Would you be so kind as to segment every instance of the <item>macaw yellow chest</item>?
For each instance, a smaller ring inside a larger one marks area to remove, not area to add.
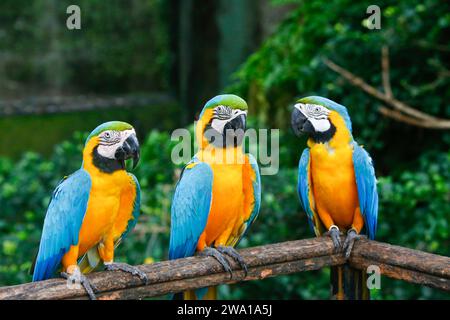
[[[83,255],[86,251],[106,238],[109,237],[116,239],[124,232],[130,219],[132,218],[133,204],[135,193],[134,185],[132,179],[123,169],[110,174],[99,173],[97,174],[91,174],[92,185],[87,209],[79,235],[79,256]]]
[[[212,200],[210,212],[204,233],[206,245],[210,246],[213,242],[216,245],[225,245],[233,232],[242,224],[244,217],[244,197],[243,164],[213,164],[211,166],[213,173],[213,177]]]
[[[312,190],[316,206],[316,210],[328,213],[340,228],[348,228],[352,223],[356,208],[359,206],[355,176],[352,155],[352,148],[350,144],[346,144],[337,148],[332,149],[328,144],[316,144],[310,150],[310,166]]]

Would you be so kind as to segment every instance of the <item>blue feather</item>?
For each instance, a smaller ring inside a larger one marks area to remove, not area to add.
[[[118,241],[116,241],[116,245],[124,239],[125,239],[128,234],[131,230],[133,230],[137,223],[138,219],[140,215],[140,210],[141,194],[140,185],[137,179],[133,174],[129,173],[128,174],[133,180],[135,185],[136,193],[135,199],[134,199],[132,216],[133,218],[128,221],[127,227],[125,231],[123,233]]]
[[[361,213],[364,219],[366,232],[368,234],[369,238],[374,240],[377,228],[378,204],[378,195],[376,185],[376,180],[374,168],[372,162],[372,160],[367,152],[355,142],[353,145],[354,146],[353,155],[353,161],[359,201]]]
[[[244,222],[245,226],[244,230],[237,241],[235,245],[237,246],[242,239],[246,234],[253,223],[256,219],[258,215],[260,210],[261,200],[261,178],[258,164],[256,160],[252,154],[248,154],[249,163],[255,175],[255,179],[252,183],[253,189],[253,199],[254,203],[251,214],[248,219]]]
[[[310,228],[316,235],[320,235],[320,231],[315,228],[314,221],[315,217],[315,213],[313,209],[314,205],[314,199],[309,199],[310,189],[310,175],[309,171],[310,165],[310,152],[309,148],[305,148],[303,152],[299,162],[298,185],[298,192],[301,204],[303,209],[307,215]]]
[[[250,224],[256,219],[258,215],[260,210],[261,198],[261,178],[258,164],[256,160],[252,154],[248,154],[249,161],[252,169],[255,174],[255,179],[256,180],[252,181],[253,188],[254,204],[252,212],[250,217],[248,221],[248,225],[252,225]]]
[[[185,168],[175,190],[172,203],[171,212],[171,230],[169,252],[169,259],[174,259],[191,256],[195,253],[196,247],[200,236],[205,229],[210,209],[212,196],[213,172],[208,164],[201,162],[194,158]]]
[[[45,218],[39,249],[33,274],[33,281],[38,281],[51,278],[58,267],[64,254],[70,249],[70,246],[78,244],[78,239],[80,228],[86,212],[91,186],[91,179],[88,173],[84,169],[80,169],[66,179],[61,181],[53,193]]]

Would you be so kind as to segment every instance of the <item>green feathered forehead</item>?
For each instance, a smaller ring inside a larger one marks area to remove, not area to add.
[[[228,106],[232,109],[234,109],[247,110],[248,108],[247,104],[244,99],[243,99],[236,95],[230,94],[225,94],[223,95],[219,95],[209,100],[205,105],[202,111],[202,115],[205,110],[214,108],[220,105]]]
[[[86,141],[86,142],[90,140],[92,137],[100,135],[103,132],[108,130],[121,131],[129,130],[133,129],[133,126],[125,122],[117,121],[112,121],[101,124],[97,127],[91,132]]]

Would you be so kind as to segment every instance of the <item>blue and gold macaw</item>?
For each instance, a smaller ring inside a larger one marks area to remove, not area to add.
[[[56,188],[49,204],[45,219],[38,253],[32,269],[34,282],[51,278],[59,268],[63,277],[82,284],[91,298],[95,299],[94,288],[83,274],[95,269],[102,262],[108,270],[121,270],[138,276],[144,281],[148,280],[146,274],[136,268],[123,263],[114,263],[114,250],[117,246],[135,226],[140,212],[140,187],[136,177],[126,171],[125,160],[133,158],[133,169],[139,161],[139,145],[134,128],[129,123],[113,121],[98,126],[87,138],[83,152],[83,162],[80,169],[62,180]]]
[[[336,250],[341,250],[340,231],[346,232],[346,238],[342,246],[346,257],[350,256],[354,241],[362,233],[374,240],[377,226],[378,204],[378,198],[374,168],[369,154],[353,139],[351,120],[345,107],[330,100],[322,97],[313,96],[301,99],[295,104],[291,120],[292,128],[297,135],[304,133],[308,134],[308,147],[303,151],[299,164],[298,191],[302,206],[307,215],[311,227],[317,236],[327,233],[331,236]],[[360,299],[369,298],[369,292],[366,286],[365,273],[347,268],[338,267],[332,269],[331,280],[335,297],[339,299]]]
[[[192,256],[197,252],[212,256],[220,262],[226,271],[232,273],[230,266],[226,259],[226,255],[236,260],[246,272],[247,268],[243,260],[234,248],[242,238],[258,215],[260,206],[261,188],[259,169],[255,158],[250,154],[243,154],[242,143],[246,123],[247,105],[245,101],[236,95],[219,95],[207,102],[196,125],[196,136],[200,150],[185,167],[176,188],[173,198],[171,210],[171,228],[169,258],[174,259]],[[206,288],[184,293],[184,299],[214,299],[216,295],[215,288]]]

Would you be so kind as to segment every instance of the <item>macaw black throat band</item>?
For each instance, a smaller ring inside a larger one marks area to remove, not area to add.
[[[323,132],[317,132],[313,130],[312,134],[311,132],[311,137],[315,143],[324,143],[328,142],[332,139],[336,132],[336,128],[330,120],[330,127],[327,131]]]
[[[98,168],[101,172],[108,173],[112,173],[118,170],[124,170],[125,168],[125,161],[123,160],[112,159],[106,158],[102,156],[98,153],[97,147],[95,147],[92,153],[92,159],[94,166]]]

